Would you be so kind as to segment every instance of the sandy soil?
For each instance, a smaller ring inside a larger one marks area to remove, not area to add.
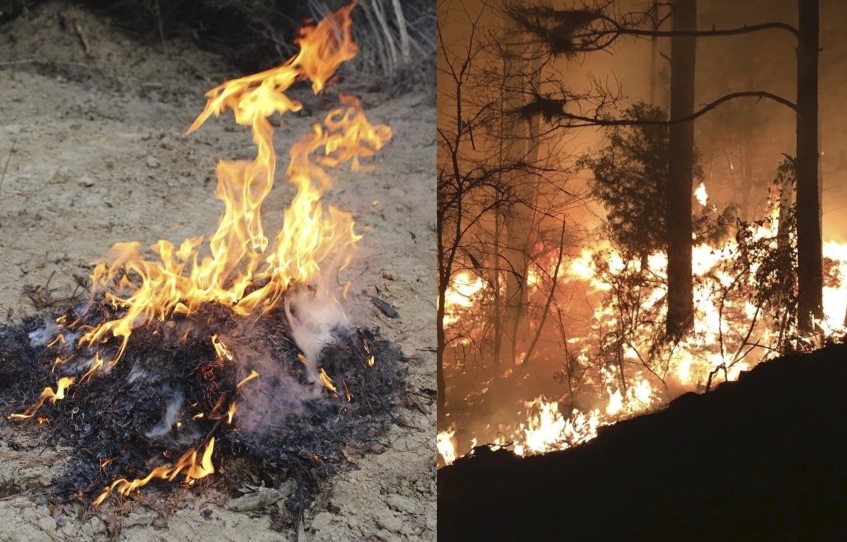
[[[167,41],[167,50],[142,44],[108,26],[109,22],[60,2],[50,2],[39,9],[32,20],[17,19],[0,30],[0,201],[0,322],[13,323],[39,311],[30,298],[55,300],[70,296],[77,286],[75,276],[88,276],[89,266],[115,242],[136,240],[147,246],[162,238],[177,242],[187,237],[212,233],[223,207],[213,196],[215,160],[250,157],[254,152],[248,133],[227,117],[211,121],[189,138],[183,133],[205,104],[203,92],[236,74],[218,58],[181,41]],[[336,478],[305,515],[299,540],[435,540],[435,308],[434,304],[435,202],[435,109],[432,89],[392,100],[377,95],[363,96],[370,120],[392,125],[395,138],[375,161],[375,173],[340,173],[327,199],[340,208],[351,211],[364,238],[354,263],[340,279],[351,281],[351,313],[361,321],[380,327],[386,337],[399,342],[409,359],[411,401],[399,413],[410,427],[395,426],[363,455],[350,454],[352,469]],[[164,503],[127,502],[122,510],[82,508],[54,503],[48,497],[51,477],[61,470],[66,450],[31,445],[25,429],[0,420],[0,541],[107,540],[114,526],[119,540],[290,540],[299,533],[272,531],[266,512],[238,513],[225,508],[229,498],[207,486],[179,491]],[[278,129],[276,147],[284,155],[285,144],[317,118],[303,115]],[[289,186],[277,186],[265,205],[267,210],[282,210],[292,195]],[[389,319],[371,303],[371,295],[378,295],[398,309],[400,319]],[[311,98],[315,114],[321,114],[321,99]]]

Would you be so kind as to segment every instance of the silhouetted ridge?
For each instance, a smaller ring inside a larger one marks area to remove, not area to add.
[[[672,402],[667,409],[604,428],[595,440],[574,449],[523,459],[499,452],[462,460],[438,472],[438,541],[461,540],[721,540],[766,541],[789,540],[847,540],[847,346],[838,343],[805,355],[789,355],[760,365],[733,383],[724,384],[706,395],[687,394]]]

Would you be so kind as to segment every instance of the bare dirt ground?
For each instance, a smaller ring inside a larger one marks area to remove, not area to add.
[[[87,277],[92,262],[103,256],[114,242],[135,240],[148,247],[161,238],[177,243],[186,238],[213,233],[224,206],[213,197],[216,159],[250,158],[254,152],[249,133],[234,124],[231,115],[210,121],[189,138],[183,133],[205,104],[204,92],[237,74],[216,57],[178,40],[167,41],[167,49],[146,45],[110,27],[109,22],[60,1],[44,4],[31,19],[18,19],[0,28],[0,324],[16,323],[26,315],[47,313],[34,305],[70,297],[78,286],[75,276]],[[395,136],[376,160],[373,174],[340,172],[326,199],[353,214],[360,232],[365,234],[354,262],[339,279],[351,281],[351,313],[358,321],[380,327],[385,337],[398,342],[409,359],[409,388],[415,400],[398,412],[410,427],[394,426],[364,454],[350,453],[351,469],[334,478],[307,512],[299,533],[273,531],[266,512],[234,512],[225,506],[231,497],[218,492],[210,481],[166,497],[156,493],[149,499],[129,499],[119,508],[56,504],[49,497],[50,479],[62,469],[66,449],[32,444],[27,428],[0,420],[0,541],[119,540],[299,540],[435,540],[435,307],[434,302],[435,206],[435,105],[431,88],[394,99],[368,94],[362,98],[370,120],[391,125]],[[315,117],[293,118],[277,130],[275,142],[283,164],[288,143],[321,115],[322,98],[310,98]],[[266,203],[266,216],[284,208],[292,195],[290,187],[277,185]],[[391,302],[401,316],[390,320],[371,303],[372,294]]]

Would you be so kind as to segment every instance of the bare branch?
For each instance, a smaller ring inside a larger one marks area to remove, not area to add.
[[[795,103],[779,95],[766,91],[739,91],[724,95],[707,104],[692,114],[681,118],[664,120],[644,119],[617,119],[599,115],[591,116],[569,113],[565,111],[558,112],[554,115],[553,107],[547,107],[535,114],[544,114],[545,119],[556,117],[558,121],[551,126],[550,130],[557,130],[565,128],[574,128],[604,126],[631,126],[660,125],[665,126],[693,121],[708,112],[729,101],[739,98],[754,98],[771,100],[796,111]],[[522,115],[528,110],[532,111],[536,108],[525,106],[519,110],[511,112],[511,114]],[[554,101],[547,99],[539,108]]]

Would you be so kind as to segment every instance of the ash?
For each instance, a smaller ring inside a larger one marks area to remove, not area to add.
[[[382,433],[394,419],[392,413],[406,384],[400,347],[378,337],[378,330],[338,328],[322,350],[318,362],[337,388],[336,393],[313,381],[310,368],[303,362],[284,310],[256,317],[238,317],[224,307],[209,305],[193,315],[134,329],[122,358],[114,367],[72,385],[67,398],[52,404],[48,399],[35,415],[48,423],[20,422],[21,430],[37,431],[46,441],[70,446],[74,451],[67,471],[55,480],[52,489],[60,499],[91,501],[117,478],[143,478],[156,466],[172,463],[189,448],[202,446],[212,436],[216,437],[213,461],[217,473],[196,482],[194,488],[223,483],[231,494],[246,483],[278,488],[294,480],[296,488],[279,511],[294,521],[318,494],[321,483],[346,467],[342,449],[347,446],[367,448],[372,437]],[[72,308],[46,319],[31,318],[17,325],[0,328],[0,401],[5,416],[22,411],[36,400],[46,385],[54,388],[60,376],[81,376],[94,354],[74,345],[80,329],[120,316],[102,302],[81,315]],[[179,489],[177,482],[154,481],[139,490],[148,494]],[[224,423],[224,416],[210,416],[234,399],[237,408],[232,424]],[[230,349],[232,360],[221,360],[212,344],[213,335]],[[118,349],[119,338],[100,346],[101,356]],[[62,315],[75,325],[56,329],[54,322]],[[67,342],[51,341],[57,331],[67,338]],[[236,388],[254,370],[260,375]],[[68,361],[53,368],[57,356]]]

